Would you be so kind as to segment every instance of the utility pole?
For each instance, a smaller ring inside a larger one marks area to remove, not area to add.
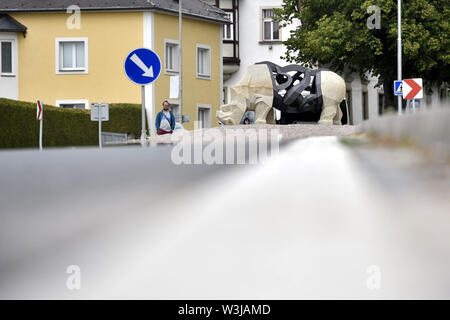
[[[397,60],[398,66],[397,75],[398,81],[402,81],[402,32],[401,27],[402,29],[401,18],[401,0],[398,0],[398,45],[397,43],[398,51],[398,62]],[[398,114],[401,115],[402,113],[402,96],[398,96]]]
[[[181,123],[183,123],[183,71],[183,44],[182,37],[183,33],[182,20],[182,0],[179,0],[179,110],[181,117]]]

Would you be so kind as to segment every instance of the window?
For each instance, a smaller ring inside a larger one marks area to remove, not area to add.
[[[178,41],[170,40],[165,40],[165,69],[166,73],[178,73],[179,71],[179,45]]]
[[[368,100],[368,92],[364,91],[362,94],[363,110],[363,120],[368,120],[369,118]]]
[[[349,115],[348,124],[353,125],[353,117],[352,100],[352,91],[351,89],[347,89],[346,91],[346,95],[347,105],[349,111]]]
[[[211,50],[209,46],[197,45],[197,77],[203,79],[211,79]]]
[[[198,105],[197,108],[197,114],[198,128],[210,128],[211,126],[211,106],[207,105]]]
[[[224,28],[223,35],[223,40],[227,40],[232,41],[234,38],[234,31],[233,18],[233,14],[231,13],[227,13],[227,17],[231,22],[231,24],[226,24],[222,27]]]
[[[56,71],[58,74],[71,73],[88,73],[88,42],[87,38],[69,38],[67,39],[56,39]]]
[[[430,107],[432,103],[432,99],[433,100],[431,95],[427,94],[425,96],[425,102],[428,108],[429,107]]]
[[[60,67],[61,70],[84,70],[85,66],[85,54],[84,46],[85,46],[84,42],[64,42],[60,44],[60,52],[62,64]]]
[[[274,12],[273,9],[264,9],[262,10],[263,20],[263,41],[280,41],[280,33],[279,22],[273,20],[274,16]]]
[[[59,107],[63,108],[72,109],[86,109],[85,104],[60,104]]]
[[[439,98],[441,102],[445,103],[449,95],[450,90],[446,84],[444,84],[439,87]]]
[[[3,75],[13,75],[13,63],[12,59],[13,51],[13,41],[11,40],[3,40],[1,41],[0,42],[0,47],[1,61],[0,59],[1,73]]]
[[[384,93],[379,92],[378,95],[378,110],[379,108],[378,112],[380,116],[381,115],[384,114],[385,110],[384,99]]]
[[[87,100],[57,100],[56,102],[56,106],[58,107],[70,109],[88,109],[89,103]]]

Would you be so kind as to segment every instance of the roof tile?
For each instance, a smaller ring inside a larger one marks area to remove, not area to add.
[[[0,13],[27,12],[58,11],[66,11],[69,6],[74,5],[78,5],[82,11],[105,10],[157,10],[174,13],[178,13],[178,0],[88,0],[0,0]],[[188,16],[200,18],[222,23],[228,23],[230,22],[223,12],[217,8],[206,3],[200,0],[183,0],[183,12]]]

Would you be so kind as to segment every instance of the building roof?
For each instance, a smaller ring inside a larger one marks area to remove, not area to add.
[[[38,12],[66,12],[69,6],[76,5],[80,7],[81,11],[101,11],[124,10],[155,10],[170,13],[178,14],[178,0],[0,0],[0,13]],[[223,11],[200,0],[183,0],[183,13],[188,16],[220,23],[230,23],[230,22]]]
[[[26,27],[13,18],[6,14],[4,14],[0,13],[0,32],[21,32],[25,33],[27,31],[27,27]]]

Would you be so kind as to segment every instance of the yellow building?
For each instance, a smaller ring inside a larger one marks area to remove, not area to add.
[[[71,6],[73,1],[59,0],[40,0],[18,3],[12,0],[0,2],[0,70],[0,97],[33,102],[39,99],[49,104],[67,108],[88,108],[92,102],[127,103],[141,103],[141,87],[131,82],[124,73],[124,60],[131,51],[140,47],[152,49],[159,55],[162,65],[161,75],[154,84],[145,87],[145,98],[149,121],[154,128],[154,116],[160,110],[162,101],[168,98],[178,122],[188,119],[183,125],[187,129],[194,129],[195,120],[202,120],[205,127],[216,126],[215,113],[221,105],[222,85],[222,24],[229,22],[223,12],[199,0],[183,0],[183,100],[181,113],[178,95],[170,97],[171,85],[174,93],[179,72],[179,47],[178,0],[135,0],[83,1],[84,7]]]

